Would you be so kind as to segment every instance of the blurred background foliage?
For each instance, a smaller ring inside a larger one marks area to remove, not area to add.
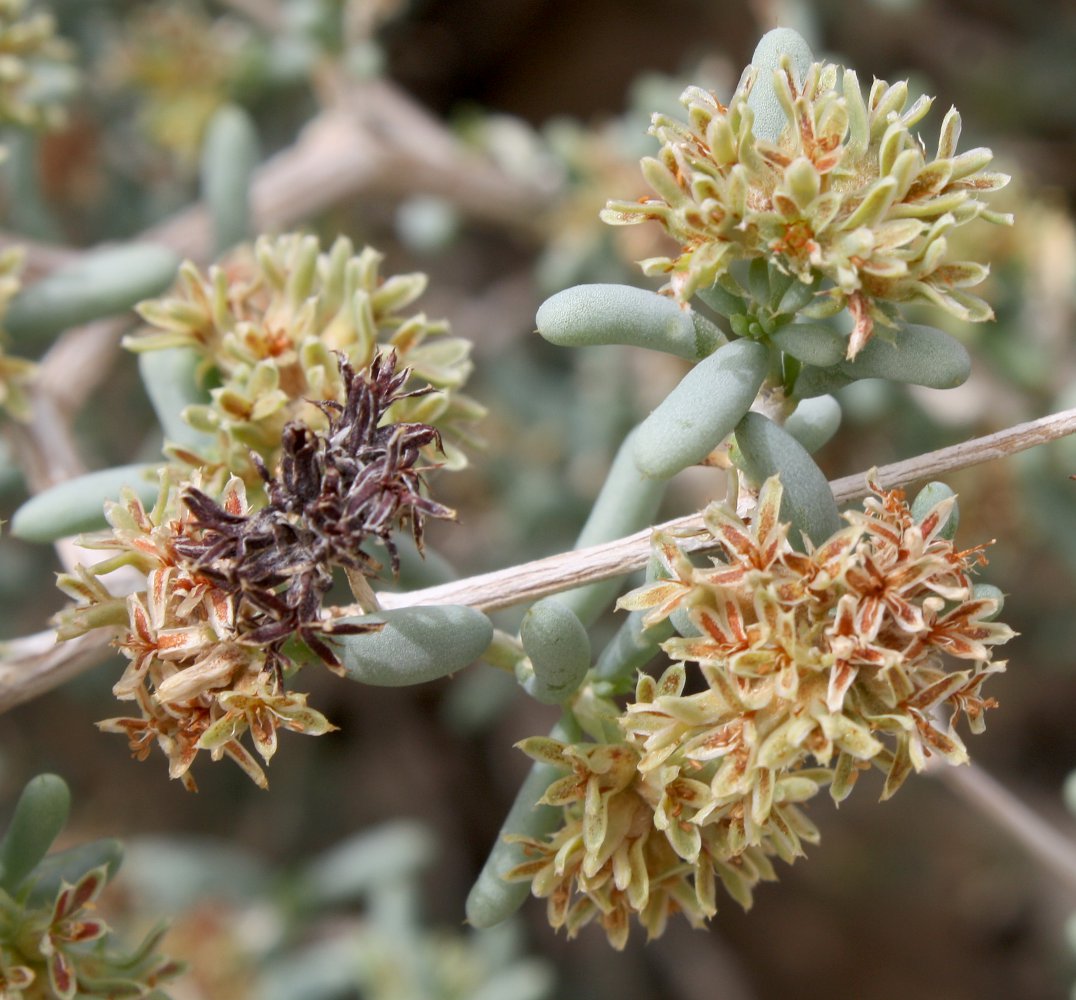
[[[970,226],[968,256],[993,262],[987,288],[998,322],[973,328],[930,315],[971,347],[976,370],[963,388],[943,393],[860,382],[845,392],[845,425],[819,461],[836,478],[1076,404],[1076,8],[1062,0],[802,0],[669,0],[661,4],[552,0],[51,0],[61,35],[71,42],[79,80],[45,79],[67,95],[67,122],[40,135],[8,128],[0,185],[4,240],[79,247],[135,236],[197,198],[202,135],[214,110],[231,101],[252,114],[267,157],[286,148],[329,107],[362,116],[361,87],[389,80],[474,157],[445,161],[438,180],[402,161],[389,182],[320,208],[304,224],[328,242],[338,233],[386,252],[388,273],[424,269],[432,278],[422,306],[476,344],[470,392],[490,409],[470,470],[435,482],[438,497],[461,511],[461,526],[432,525],[430,542],[465,575],[569,548],[622,435],[676,383],[684,363],[626,348],[559,351],[533,336],[535,309],[547,294],[581,281],[645,282],[632,261],[663,249],[655,226],[613,231],[596,220],[604,200],[643,194],[636,160],[654,147],[645,134],[650,111],[674,108],[683,84],[702,83],[727,99],[760,34],[778,22],[797,28],[821,55],[938,97],[922,131],[929,148],[945,109],[955,103],[966,122],[960,149],[988,144],[1014,180],[995,207],[1018,216],[1013,230]],[[760,894],[750,915],[726,903],[708,934],[673,926],[661,941],[614,954],[596,930],[570,945],[550,932],[535,901],[506,933],[461,930],[462,903],[528,763],[511,744],[549,727],[552,711],[528,699],[504,676],[484,667],[417,689],[356,688],[313,676],[312,699],[342,731],[317,741],[286,739],[266,794],[229,769],[209,768],[195,797],[91,724],[111,714],[115,660],[0,720],[0,801],[9,802],[32,773],[58,771],[75,789],[74,837],[122,835],[134,854],[108,905],[135,924],[162,913],[176,922],[164,948],[193,965],[176,998],[353,997],[673,997],[976,1000],[1066,997],[1076,966],[1061,929],[1074,901],[1011,841],[938,781],[922,777],[883,807],[860,795],[836,811],[821,801],[811,811],[823,843]],[[1043,814],[1071,832],[1059,791],[1076,758],[1076,482],[1076,439],[948,477],[961,496],[962,540],[992,540],[990,577],[1008,593],[1005,619],[1019,631],[976,759]],[[80,451],[90,468],[153,458],[160,445],[132,356],[119,356],[75,423]],[[61,604],[50,550],[0,541],[0,635],[38,630]],[[316,897],[315,857],[401,816],[417,825],[382,828],[383,844],[412,844],[412,856],[381,896],[363,882],[334,900]],[[670,517],[702,506],[714,480],[697,469],[677,482],[664,510]],[[473,163],[491,164],[515,198],[455,196]],[[8,459],[0,474],[0,509],[8,517],[28,488]],[[254,970],[291,968],[326,981],[284,993]],[[402,980],[369,971],[401,942]],[[361,89],[352,105],[340,101],[341,78]],[[11,344],[32,357],[41,346]]]

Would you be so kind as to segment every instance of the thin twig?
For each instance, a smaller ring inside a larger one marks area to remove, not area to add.
[[[953,767],[947,766],[929,767],[927,772],[943,781],[952,790],[1024,847],[1032,857],[1045,867],[1072,894],[1076,894],[1076,847],[1071,834],[1063,833],[1026,804],[983,769],[973,763],[966,766]]]
[[[436,587],[402,594],[381,593],[377,596],[383,608],[437,604],[465,604],[488,610],[514,605],[581,585],[626,574],[644,566],[649,557],[651,528],[628,537],[597,546],[558,555]],[[875,470],[878,480],[887,487],[903,484],[1006,456],[1076,432],[1076,409],[1072,409]],[[54,633],[48,631],[6,645],[7,656],[17,656],[14,662],[0,661],[0,713],[53,687],[94,663],[90,650],[78,648],[79,666],[68,671],[57,662],[54,655],[71,646],[53,648]],[[845,503],[866,494],[865,473],[831,482],[837,501]],[[664,528],[694,529],[702,525],[698,514],[665,523]],[[98,640],[97,661],[104,657],[105,641]],[[339,614],[356,613],[354,609],[338,609]]]
[[[653,529],[646,529],[625,538],[418,591],[399,594],[378,594],[382,607],[389,608],[421,604],[465,604],[485,610],[508,607],[571,588],[630,573],[645,566],[651,552],[650,540]],[[1003,457],[1076,432],[1076,408],[876,469],[880,485],[892,488]],[[832,481],[831,487],[839,504],[866,496],[866,472]],[[663,529],[693,530],[702,527],[702,515],[694,514],[656,526]],[[341,609],[341,613],[356,613],[355,609]]]
[[[58,644],[55,631],[50,629],[0,645],[0,713],[49,692],[103,662],[111,652],[109,630],[101,629]]]

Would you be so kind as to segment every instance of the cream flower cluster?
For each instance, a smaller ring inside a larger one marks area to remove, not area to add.
[[[99,722],[101,730],[127,735],[133,755],[144,761],[156,742],[169,761],[169,774],[191,790],[197,789],[190,767],[202,749],[214,759],[232,758],[259,787],[267,784],[263,769],[239,740],[249,729],[256,751],[267,764],[276,751],[278,727],[316,736],[335,729],[321,714],[306,705],[307,695],[284,689],[281,663],[267,646],[246,642],[237,617],[237,599],[202,576],[177,554],[177,544],[197,539],[201,532],[189,509],[181,504],[178,490],[165,479],[157,506],[148,511],[132,493],[106,509],[112,532],[80,539],[84,546],[117,552],[110,559],[59,577],[58,586],[79,603],[58,616],[58,638],[69,639],[96,628],[111,628],[129,665],[112,690],[120,701],[134,701],[139,714]],[[122,567],[132,567],[145,576],[146,589],[115,597],[98,578]],[[233,477],[224,493],[221,506],[236,518],[249,513],[243,482]]]
[[[962,320],[981,321],[993,316],[988,304],[965,289],[979,284],[989,272],[983,264],[949,259],[947,233],[976,218],[1007,224],[1012,218],[989,210],[980,196],[1008,183],[1007,175],[986,171],[993,154],[984,147],[956,153],[962,120],[954,107],[944,116],[936,155],[932,160],[912,128],[928,113],[933,99],[921,97],[908,106],[908,84],[875,80],[865,101],[855,72],[815,62],[799,81],[787,56],[772,81],[787,124],[773,142],[754,134],[751,88],[769,84],[750,68],[727,107],[701,88],[689,87],[681,98],[689,116],[686,123],[658,113],[650,131],[663,143],[657,157],[642,160],[643,173],[656,194],[637,203],[610,202],[601,218],[615,225],[657,220],[682,248],[677,256],[642,261],[646,274],[667,275],[673,294],[685,301],[723,276],[734,261],[761,259],[808,285],[818,280],[834,311],[847,307],[856,321],[847,356],[852,359],[871,336],[875,321],[892,326],[895,303],[928,299]]]
[[[658,679],[643,674],[633,703],[618,717],[618,742],[568,745],[545,739],[523,741],[525,753],[572,773],[549,787],[543,802],[564,808],[564,824],[549,840],[524,841],[533,858],[511,874],[531,881],[534,894],[548,899],[551,923],[573,931],[597,917],[617,947],[623,947],[633,913],[653,936],[661,931],[668,913],[680,911],[694,924],[713,914],[715,875],[745,907],[757,880],[774,877],[770,857],[792,861],[818,833],[798,806],[826,785],[837,802],[848,794],[862,770],[872,764],[885,771],[884,799],[933,754],[954,765],[968,760],[954,723],[963,715],[974,733],[983,729],[985,711],[995,703],[979,693],[985,679],[1005,666],[992,660],[992,648],[1015,633],[992,619],[999,601],[975,595],[970,573],[983,559],[981,548],[961,551],[944,535],[955,498],[944,499],[916,521],[901,491],[874,490],[861,511],[846,512],[847,526],[805,553],[794,550],[779,515],[783,490],[777,476],[765,482],[750,526],[720,504],[706,509],[702,542],[720,554],[707,565],[695,565],[680,537],[658,534],[654,544],[666,576],[620,599],[620,607],[646,612],[645,623],[655,624],[676,615],[681,631],[662,645],[673,662]]]
[[[428,384],[437,391],[399,400],[389,416],[390,421],[431,423],[441,432],[444,454],[432,449],[429,458],[453,468],[467,464],[459,445],[484,409],[460,391],[472,370],[469,341],[448,336],[447,324],[403,311],[425,291],[426,279],[421,273],[383,277],[380,273],[381,254],[369,247],[356,254],[352,243],[342,236],[324,253],[316,237],[291,234],[240,247],[204,275],[190,262],[182,266],[176,291],[169,297],[144,303],[138,309],[148,326],[124,342],[135,352],[183,346],[197,350],[217,383],[209,404],[188,407],[184,415],[192,426],[217,437],[219,454],[191,455],[179,448],[176,455],[197,468],[220,467],[243,478],[249,487],[261,482],[250,452],[255,451],[270,469],[277,464],[283,427],[296,418],[318,431],[326,428],[326,417],[315,401],[342,402],[345,387],[334,352],[342,354],[355,369],[368,368],[377,353],[395,352],[400,369],[411,369],[415,384]]]

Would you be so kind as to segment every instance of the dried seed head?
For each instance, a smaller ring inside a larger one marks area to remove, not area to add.
[[[276,648],[296,633],[327,663],[335,667],[337,660],[322,638],[321,601],[331,585],[333,566],[368,577],[381,567],[364,546],[376,538],[388,549],[395,571],[398,565],[392,533],[406,526],[421,550],[425,517],[453,518],[455,513],[425,496],[419,460],[424,449],[439,442],[437,431],[427,425],[386,422],[388,412],[396,401],[423,394],[424,389],[402,392],[411,372],[395,370],[395,355],[376,355],[368,372],[355,372],[342,355],[338,360],[345,387],[343,403],[321,403],[329,425],[320,433],[297,421],[284,428],[280,468],[273,478],[262,465],[268,504],[250,515],[230,511],[195,488],[188,488],[182,497],[201,531],[196,541],[182,541],[175,549],[183,562],[233,596],[246,641]]]
[[[66,639],[96,628],[109,628],[129,665],[113,690],[119,699],[136,701],[140,715],[102,722],[101,729],[127,734],[133,754],[142,760],[155,742],[169,758],[171,776],[194,788],[190,767],[200,750],[235,760],[258,785],[265,785],[263,769],[239,741],[247,730],[265,762],[275,753],[277,728],[318,735],[334,728],[306,703],[306,695],[284,689],[290,641],[299,639],[330,668],[340,666],[325,633],[369,631],[373,625],[325,625],[321,602],[332,583],[334,566],[363,578],[381,567],[365,548],[372,539],[382,542],[396,563],[392,532],[407,528],[421,548],[424,518],[453,516],[453,512],[425,496],[420,461],[424,449],[439,442],[436,430],[424,424],[391,422],[392,406],[427,390],[403,391],[411,372],[396,370],[394,354],[376,355],[369,370],[356,372],[341,355],[337,370],[345,387],[341,402],[323,402],[327,426],[320,433],[297,421],[285,427],[280,468],[274,478],[262,466],[268,503],[252,510],[243,481],[232,476],[218,500],[209,495],[200,479],[176,486],[164,473],[160,500],[149,512],[132,494],[107,509],[111,532],[82,540],[89,546],[116,552],[111,559],[60,577],[60,587],[79,602],[59,617],[59,634]],[[123,565],[145,573],[146,588],[126,597],[113,596],[98,578]]]

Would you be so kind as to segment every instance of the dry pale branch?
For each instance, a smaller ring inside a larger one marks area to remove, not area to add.
[[[1063,887],[1069,897],[1076,895],[1076,854],[1071,827],[1063,832],[1042,817],[988,773],[972,762],[968,766],[956,767],[930,764],[927,772],[945,783],[951,790],[1016,841],[1054,877],[1056,887]]]
[[[0,662],[0,712],[42,695],[101,663],[111,652],[108,635],[105,630],[98,630],[62,643],[57,643],[55,631],[50,629],[0,645],[3,658]]]
[[[436,604],[466,604],[487,610],[509,606],[590,583],[622,575],[643,567],[650,555],[650,528],[623,539],[558,555],[436,587],[402,594],[379,593],[378,598],[384,608]],[[107,651],[107,638],[56,647],[54,632],[47,631],[0,646],[5,658],[0,664],[0,713],[57,686],[103,659]],[[901,485],[1006,456],[1076,432],[1076,408],[877,469],[877,477],[884,486]],[[831,485],[838,501],[844,503],[866,494],[865,473],[833,481]],[[661,527],[692,529],[702,524],[698,514],[664,523]],[[338,614],[357,614],[357,609],[342,608]],[[77,661],[73,667],[66,662],[68,658]]]
[[[584,549],[536,560],[528,563],[405,594],[378,594],[382,607],[390,608],[419,604],[466,604],[486,610],[511,606],[575,587],[630,573],[645,566],[649,558],[651,529],[646,529],[625,538]],[[1072,409],[877,469],[877,477],[882,486],[889,487],[908,484],[1019,452],[1076,432],[1076,409]],[[838,503],[845,503],[867,495],[866,472],[832,481],[831,486]],[[701,514],[694,514],[661,524],[659,528],[691,530],[702,526]]]

